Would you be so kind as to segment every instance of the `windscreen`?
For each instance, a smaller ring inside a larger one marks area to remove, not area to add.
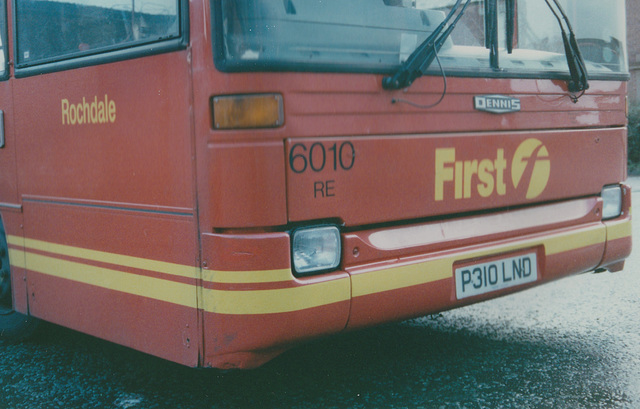
[[[435,30],[455,4],[455,0],[222,0],[215,3],[216,26],[218,30],[217,65],[225,70],[252,70],[388,72],[395,69]],[[513,22],[514,32],[512,41],[507,40],[508,13],[506,0],[497,0],[497,26],[487,19],[487,3],[483,0],[472,0],[452,34],[439,52],[440,61],[447,73],[467,75],[566,75],[568,71],[560,27],[556,18],[543,0],[516,0]],[[605,8],[601,0],[560,0],[576,34],[590,77],[627,74],[624,0],[608,0]],[[488,44],[490,38],[498,38],[498,66],[493,66]],[[435,64],[429,69],[435,73],[442,68]],[[497,37],[491,34],[497,30]]]
[[[598,0],[562,0],[560,2],[575,32],[582,56],[586,63],[589,74],[627,73],[625,4],[624,0],[609,0],[605,2]],[[515,56],[511,59],[505,54],[505,58],[509,62],[517,61],[518,57],[530,60],[534,55],[542,63],[556,61],[557,55],[565,53],[558,23],[550,9],[537,0],[519,0],[517,4],[518,21]],[[550,53],[547,57],[543,57],[544,53]]]

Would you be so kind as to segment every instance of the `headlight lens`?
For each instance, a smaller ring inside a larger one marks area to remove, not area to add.
[[[292,244],[293,266],[296,273],[300,275],[309,275],[321,272],[329,271],[337,268],[340,263],[341,253],[341,249],[340,234],[338,228],[334,226],[323,226],[319,227],[304,228],[293,231]]]
[[[617,217],[621,214],[622,208],[622,190],[620,185],[614,185],[610,186],[606,186],[603,188],[601,196],[603,200],[603,219],[609,219]]]

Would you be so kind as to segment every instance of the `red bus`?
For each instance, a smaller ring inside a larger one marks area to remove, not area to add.
[[[20,339],[41,319],[193,367],[252,368],[307,340],[382,323],[421,316],[497,297],[573,274],[602,269],[619,271],[631,249],[630,189],[626,184],[626,83],[628,79],[624,1],[558,0],[265,0],[0,0],[0,115],[2,119],[0,145],[0,338]]]

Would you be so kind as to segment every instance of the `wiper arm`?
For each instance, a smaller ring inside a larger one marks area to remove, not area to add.
[[[424,74],[436,57],[437,52],[440,50],[460,19],[471,0],[466,0],[465,4],[458,14],[454,21],[447,27],[447,25],[453,18],[460,6],[463,0],[458,0],[443,21],[412,53],[393,76],[387,76],[383,78],[382,85],[384,89],[392,90],[404,88],[410,86],[414,80]]]
[[[485,0],[485,46],[490,52],[490,67],[494,70],[498,71],[500,68],[499,63],[498,40],[498,0]]]
[[[515,0],[506,0],[506,28],[507,46],[507,50],[508,54],[512,54],[514,47],[515,33],[516,11],[516,7]]]
[[[553,0],[562,18],[558,14],[549,1],[545,0],[551,10],[558,21],[562,34],[566,57],[569,68],[571,79],[568,83],[568,88],[571,93],[585,92],[589,87],[588,80],[588,76],[585,64],[580,52],[574,32],[567,16],[557,0]],[[563,19],[566,24],[569,34],[564,30]],[[578,98],[572,98],[576,103]]]

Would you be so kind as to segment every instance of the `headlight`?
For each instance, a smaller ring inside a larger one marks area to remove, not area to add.
[[[622,190],[620,185],[614,185],[610,186],[606,186],[603,188],[601,196],[603,200],[603,219],[609,219],[617,217],[621,214],[622,208]]]
[[[303,228],[294,231],[292,237],[292,252],[293,266],[296,273],[300,275],[310,275],[316,273],[329,271],[337,268],[340,263],[341,253],[341,249],[340,234],[338,228],[334,226],[323,226],[319,227]]]

